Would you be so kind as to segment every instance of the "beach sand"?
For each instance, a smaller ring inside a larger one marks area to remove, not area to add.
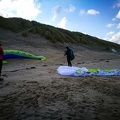
[[[64,57],[65,46],[66,44],[63,45],[58,43],[54,45],[48,41],[35,35],[30,36],[27,38],[23,38],[19,35],[11,32],[7,32],[7,34],[2,33],[0,40],[2,41],[4,49],[14,49],[23,50],[29,52],[33,54],[45,56],[48,59],[45,61],[30,59],[11,59],[7,60],[7,64],[3,65],[2,74],[4,81],[0,81],[0,120],[120,120],[120,76],[96,76],[82,77],[62,76],[57,73],[57,68],[62,65],[65,66],[67,65],[66,57]],[[100,51],[90,50],[80,46],[70,44],[73,49],[75,54],[75,58],[72,62],[73,66],[80,67],[92,68],[107,69],[120,69],[120,53],[116,53]]]

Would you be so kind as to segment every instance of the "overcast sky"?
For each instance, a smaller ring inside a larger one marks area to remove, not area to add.
[[[7,17],[19,17],[30,20],[34,20],[41,23],[51,25],[57,27],[58,27],[72,31],[82,32],[82,33],[97,37],[106,40],[114,42],[120,44],[120,0],[0,0],[0,16]]]

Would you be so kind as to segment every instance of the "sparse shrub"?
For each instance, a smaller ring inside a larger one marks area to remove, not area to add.
[[[22,36],[24,37],[28,37],[28,36],[27,32],[22,32]]]
[[[37,34],[37,32],[36,27],[33,28],[29,31],[33,33],[33,34]]]
[[[52,36],[50,32],[48,31],[46,31],[44,37],[49,40],[52,40]]]

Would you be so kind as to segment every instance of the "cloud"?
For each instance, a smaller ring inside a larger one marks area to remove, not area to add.
[[[53,16],[52,21],[55,21],[56,17],[60,14],[61,10],[61,6],[57,5],[59,6],[55,6],[53,9]]]
[[[80,10],[79,15],[84,15],[86,13],[85,10]]]
[[[120,0],[117,0],[113,6],[113,8],[117,7],[118,9],[120,6]]]
[[[118,32],[114,34],[111,38],[110,40],[109,38],[109,41],[114,42],[120,44],[120,32]]]
[[[105,26],[110,28],[114,26],[114,24],[110,24],[112,23],[108,24]]]
[[[112,21],[116,21],[116,18],[113,18]]]
[[[42,11],[40,11],[40,8],[41,4],[36,1],[38,0],[1,0],[0,3],[0,14],[4,17],[20,17],[31,20],[35,19]]]
[[[118,7],[120,7],[120,1],[115,5]]]
[[[70,4],[69,8],[69,12],[73,12],[76,8],[72,5]]]
[[[111,31],[107,33],[106,36],[108,37],[114,34],[114,31]]]
[[[117,26],[118,29],[120,29],[120,22]]]
[[[114,42],[115,43],[120,44],[120,32],[116,32],[116,33],[113,31],[111,31],[107,33],[105,38],[104,39],[108,41]]]
[[[74,8],[76,7],[70,4],[68,9],[64,9],[65,12],[74,12],[76,8]]]
[[[116,16],[116,18],[120,19],[120,9]]]
[[[113,31],[111,31],[105,34],[107,35],[103,38],[102,39],[109,41],[110,41],[110,40],[114,34],[116,32]]]
[[[59,22],[58,27],[65,29],[66,29],[66,25],[67,19],[66,17],[63,17],[61,21]]]
[[[90,15],[95,15],[100,14],[100,12],[93,9],[90,9],[86,11],[85,10],[81,10],[79,11],[79,15],[89,14]]]
[[[87,12],[87,14],[94,15],[100,14],[100,12],[93,9],[89,9]]]

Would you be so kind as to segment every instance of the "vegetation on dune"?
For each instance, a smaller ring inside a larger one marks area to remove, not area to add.
[[[83,45],[88,46],[92,48],[92,47],[101,48],[104,50],[111,50],[111,48],[115,48],[116,50],[120,50],[120,45],[118,44],[106,41],[92,36],[84,34],[80,32],[74,32],[67,30],[59,28],[54,27],[49,25],[39,23],[35,21],[31,21],[20,18],[4,18],[0,16],[0,27],[11,30],[11,31],[15,32],[19,32],[24,37],[28,37],[28,33],[38,34],[43,37],[49,40],[54,43],[58,42],[65,43],[71,43]]]

